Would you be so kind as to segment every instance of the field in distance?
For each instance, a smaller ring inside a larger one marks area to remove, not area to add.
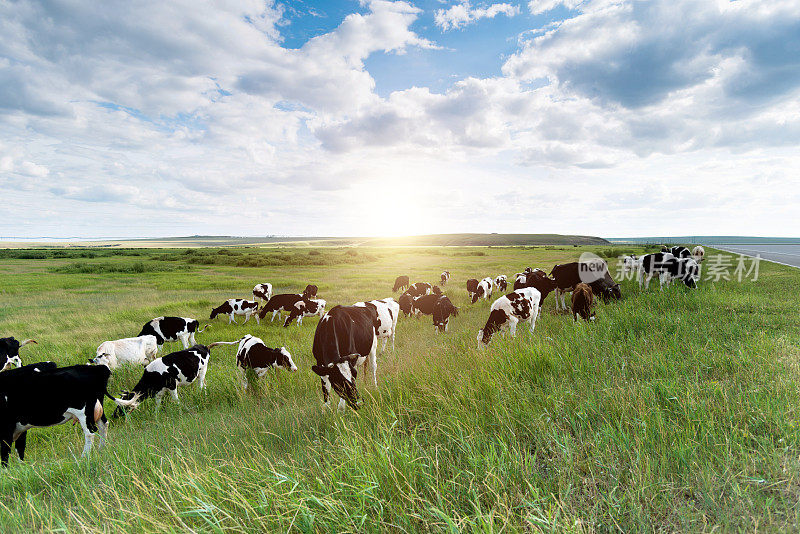
[[[655,286],[643,293],[634,281],[622,281],[623,301],[596,305],[597,321],[589,324],[555,312],[553,295],[547,297],[533,336],[521,327],[515,339],[497,336],[487,349],[477,347],[476,334],[486,321],[491,300],[468,304],[465,279],[516,273],[529,265],[547,270],[588,250],[610,258],[621,252],[645,252],[644,247],[552,246],[531,248],[446,247],[400,248],[41,249],[0,251],[0,335],[39,340],[21,350],[24,363],[51,359],[63,365],[86,362],[101,341],[136,335],[147,320],[163,314],[207,319],[212,307],[231,297],[249,298],[256,282],[272,282],[276,292],[296,292],[313,282],[329,306],[389,296],[395,276],[406,273],[414,281],[438,282],[442,269],[453,273],[444,289],[461,311],[446,334],[435,335],[430,317],[399,319],[396,348],[378,356],[378,389],[358,381],[365,407],[342,415],[322,412],[320,382],[310,369],[315,317],[284,329],[277,321],[227,325],[227,319],[216,319],[198,342],[233,341],[249,332],[292,352],[298,373],[275,372],[245,393],[236,383],[233,346],[213,348],[205,394],[192,385],[179,390],[180,406],[167,396],[157,417],[151,401],[109,426],[109,446],[79,461],[84,438],[76,425],[31,430],[24,464],[13,453],[9,469],[0,473],[0,531],[144,531],[463,532],[626,531],[795,530],[800,523],[800,450],[798,381],[800,349],[800,270],[762,262],[758,282],[704,281],[695,292],[676,285],[661,294]],[[114,374],[108,387],[114,395],[135,385],[142,370],[129,368]]]
[[[0,237],[0,248],[59,248],[67,246],[112,248],[116,247],[159,248],[192,247],[279,246],[285,247],[332,246],[360,246],[381,247],[412,246],[525,246],[548,245],[609,245],[608,241],[599,237],[552,234],[494,234],[462,233],[460,234],[438,234],[418,236],[378,238],[372,237],[295,237],[277,236],[255,237],[217,236],[197,236],[145,239],[133,239],[66,242],[4,241]]]

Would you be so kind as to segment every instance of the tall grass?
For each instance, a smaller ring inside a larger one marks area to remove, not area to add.
[[[111,425],[109,447],[86,460],[77,460],[83,437],[71,426],[31,430],[26,463],[16,461],[0,477],[0,529],[6,530],[162,531],[463,532],[793,530],[797,529],[800,444],[797,427],[800,306],[787,288],[797,285],[800,275],[788,267],[764,264],[758,283],[705,283],[693,293],[679,287],[642,293],[630,282],[623,282],[624,301],[598,306],[596,323],[574,323],[569,315],[557,314],[549,296],[533,336],[521,327],[515,339],[496,335],[490,348],[478,349],[475,336],[487,317],[489,302],[467,303],[463,281],[573,260],[586,248],[552,250],[485,249],[485,256],[437,255],[409,250],[382,253],[367,265],[332,264],[257,268],[192,264],[192,271],[94,274],[42,271],[39,259],[2,262],[4,290],[0,295],[0,328],[4,335],[38,338],[40,345],[23,348],[24,362],[52,359],[64,364],[84,361],[101,341],[135,334],[143,322],[162,313],[206,318],[211,306],[233,296],[247,296],[255,282],[272,281],[277,292],[296,291],[313,282],[330,305],[388,296],[396,274],[409,274],[414,281],[436,281],[444,268],[454,277],[444,290],[461,309],[448,334],[435,336],[430,318],[399,320],[396,349],[379,355],[379,388],[358,384],[365,397],[364,409],[340,415],[321,411],[318,379],[310,370],[314,318],[286,329],[275,323],[229,325],[217,319],[198,341],[232,340],[253,332],[272,346],[286,345],[301,370],[295,374],[275,373],[243,392],[234,378],[234,348],[214,348],[206,393],[193,386],[180,389],[181,405],[166,400],[158,416],[149,403]],[[141,370],[125,369],[112,376],[112,393],[133,386]]]

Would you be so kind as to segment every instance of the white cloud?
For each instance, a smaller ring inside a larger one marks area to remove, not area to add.
[[[536,15],[544,13],[552,10],[559,6],[563,6],[566,8],[571,10],[576,8],[586,0],[530,0],[528,4],[529,10],[532,14]]]
[[[508,3],[501,3],[491,4],[486,7],[472,7],[469,1],[463,1],[446,9],[437,10],[434,16],[435,24],[444,31],[462,28],[483,18],[493,18],[500,14],[512,17],[520,13],[519,7]]]

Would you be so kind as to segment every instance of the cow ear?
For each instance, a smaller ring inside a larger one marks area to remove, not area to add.
[[[315,365],[313,366],[312,367],[312,371],[320,376],[326,376],[330,374],[331,372],[331,368],[323,366]]]

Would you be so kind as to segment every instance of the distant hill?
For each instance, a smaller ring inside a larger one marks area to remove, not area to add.
[[[726,244],[800,244],[800,237],[795,238],[773,237],[731,236],[663,236],[661,237],[643,237],[621,238],[607,238],[611,243],[618,244],[630,243],[631,244],[660,244],[664,243],[687,244],[703,244],[707,245]]]

